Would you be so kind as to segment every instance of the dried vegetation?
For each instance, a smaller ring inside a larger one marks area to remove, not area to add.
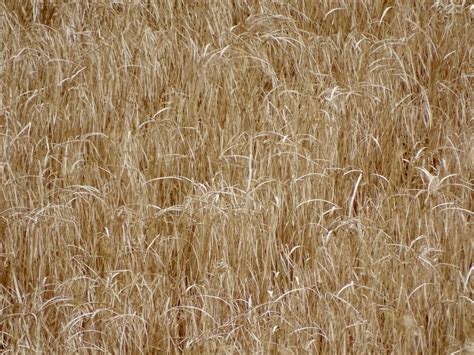
[[[398,353],[469,353],[474,348],[472,191],[473,155],[472,107],[473,7],[462,1],[208,1],[56,2],[4,0],[1,5],[0,110],[0,350],[8,351],[144,353],[165,352]]]

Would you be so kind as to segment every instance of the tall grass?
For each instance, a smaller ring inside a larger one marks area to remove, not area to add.
[[[5,0],[1,5],[0,128],[0,350],[5,351],[146,353],[157,352],[403,353],[407,354],[472,353],[474,349],[472,188],[474,158],[472,122],[473,9],[464,1],[231,1],[89,2]]]

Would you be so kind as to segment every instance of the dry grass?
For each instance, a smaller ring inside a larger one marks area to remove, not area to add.
[[[0,189],[0,349],[6,351],[143,353],[158,352],[402,353],[406,354],[471,353],[474,346],[472,189],[474,158],[472,122],[473,7],[462,1],[240,1],[80,2],[5,1],[1,4]]]

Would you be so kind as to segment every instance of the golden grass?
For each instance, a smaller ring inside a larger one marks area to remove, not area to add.
[[[0,189],[0,349],[4,351],[147,353],[153,352],[378,353],[471,353],[474,345],[472,187],[474,158],[472,122],[473,7],[462,1],[205,1],[59,2],[5,0],[1,5]]]

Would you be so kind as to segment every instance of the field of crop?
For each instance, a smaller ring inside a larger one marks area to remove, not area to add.
[[[0,352],[89,353],[304,353],[474,354],[473,180],[474,154],[472,94],[473,68],[474,8],[465,1],[343,0],[186,1],[73,1],[4,0],[0,10]]]

